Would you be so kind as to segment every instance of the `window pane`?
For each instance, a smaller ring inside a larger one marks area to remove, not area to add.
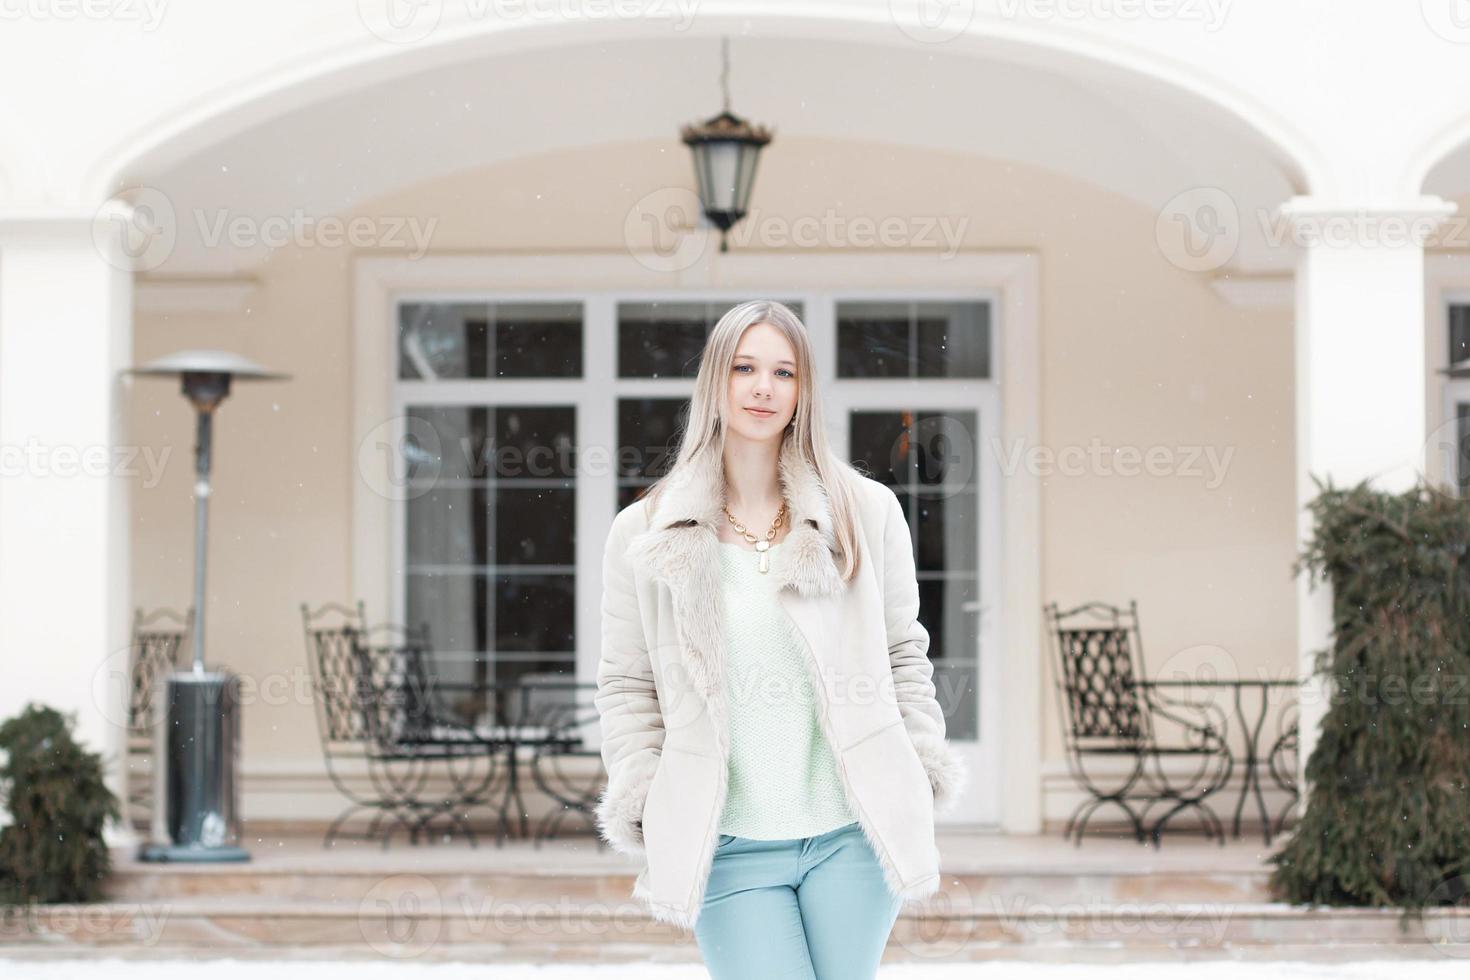
[[[581,303],[430,303],[410,302],[399,305],[399,378],[409,380],[562,377],[581,377],[583,367],[583,315]]]
[[[922,377],[989,378],[990,308],[989,303],[917,303],[914,308],[917,333],[917,376]]]
[[[483,487],[437,486],[407,499],[407,557],[410,566],[470,566],[485,563],[488,559],[484,549],[486,512]]]
[[[631,302],[618,304],[618,376],[624,378],[647,377],[694,377],[710,330],[722,315],[741,300],[725,301],[653,302]],[[795,301],[784,301],[800,319],[803,315],[802,303]]]
[[[978,738],[979,626],[979,518],[978,471],[973,462],[976,451],[976,413],[972,411],[893,410],[849,413],[849,436],[852,464],[894,490],[912,537],[920,596],[919,618],[930,635],[929,655],[935,666],[934,681],[952,738]]]
[[[575,409],[571,406],[500,406],[495,409],[495,445],[493,474],[500,480],[542,480],[573,477],[575,473]]]
[[[875,378],[908,377],[910,373],[908,304],[861,304],[861,309],[848,310],[851,304],[839,304],[837,321],[838,335],[838,377],[860,377]]]
[[[1449,308],[1449,362],[1453,364],[1470,356],[1470,304],[1452,304]]]
[[[618,376],[626,378],[639,377],[695,377],[710,324],[706,304],[672,303],[619,304],[618,321]]]
[[[575,405],[499,405],[495,406],[409,406],[410,438],[405,441],[415,491],[405,496],[405,606],[408,623],[428,625],[433,652],[433,679],[455,692],[447,699],[468,718],[480,717],[488,702],[475,690],[496,678],[502,657],[535,655],[570,665],[574,659],[576,486],[574,476]]]
[[[983,301],[850,301],[837,304],[838,376],[856,378],[989,377],[990,304]]]
[[[978,474],[978,441],[976,437],[976,412],[969,411],[924,412],[914,412],[914,423],[908,434],[907,447],[913,452],[915,477],[919,485],[938,488],[941,484],[951,490],[973,486]]]
[[[617,410],[617,438],[618,454],[616,488],[618,510],[635,500],[672,465],[677,448],[676,438],[690,402],[682,398],[630,398],[619,400]]]
[[[976,493],[963,491],[947,494],[925,491],[915,498],[905,490],[898,493],[906,503],[906,512],[917,502],[916,563],[919,570],[978,572],[978,501]]]
[[[431,303],[404,303],[399,306],[399,377],[403,379],[428,380],[443,378],[484,378],[488,365],[488,335],[489,307],[485,304]]]
[[[534,304],[496,304],[492,309],[496,377],[520,378],[580,377],[583,372],[583,319],[581,303],[538,303]]]
[[[1461,496],[1470,496],[1470,403],[1461,402],[1456,405],[1456,449],[1454,461],[1455,477]]]
[[[913,452],[909,445],[910,412],[873,412],[861,411],[851,413],[849,420],[849,445],[851,462],[857,464],[875,480],[890,485],[906,485],[914,481]]]
[[[649,482],[666,472],[677,449],[676,438],[690,402],[682,398],[627,398],[619,400],[617,425],[619,450],[618,473],[620,479],[644,478]]]
[[[409,421],[405,428],[404,471],[410,481],[437,486],[446,481],[485,475],[485,449],[489,424],[489,409],[475,406],[432,406],[410,405],[406,411]]]
[[[406,618],[409,625],[428,625],[430,647],[436,651],[472,651],[485,649],[483,606],[484,576],[469,568],[450,571],[409,571],[406,577]]]
[[[574,576],[569,574],[545,575],[497,575],[495,606],[495,639],[497,651],[561,652],[574,650],[575,597]]]
[[[496,489],[495,563],[501,565],[575,565],[575,490],[569,481],[558,487],[518,489],[502,486]]]
[[[946,722],[950,738],[971,739],[978,737],[978,660],[975,653],[978,641],[978,584],[972,576],[947,577],[922,579],[919,583],[920,601],[920,619],[930,636],[929,656],[935,667],[936,695],[946,712]],[[940,689],[941,677],[947,686]]]

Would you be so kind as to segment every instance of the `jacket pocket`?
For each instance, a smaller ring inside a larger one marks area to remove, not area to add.
[[[659,767],[654,776],[644,807],[643,828],[649,883],[655,893],[681,906],[686,902],[705,843],[712,818],[713,798],[716,791],[716,760],[665,745]]]
[[[938,853],[934,839],[934,797],[929,779],[901,719],[845,749],[841,757],[850,786],[893,870],[906,888],[938,873]]]

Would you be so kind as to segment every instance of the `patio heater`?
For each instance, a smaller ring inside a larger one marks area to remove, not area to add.
[[[177,672],[160,679],[163,686],[154,754],[155,789],[152,840],[139,848],[140,861],[169,862],[220,862],[249,860],[249,854],[239,843],[238,773],[240,688],[238,675],[207,669],[203,658],[206,611],[205,580],[213,414],[230,390],[232,380],[285,379],[287,375],[268,371],[235,353],[211,350],[181,350],[130,371],[138,375],[180,377],[182,392],[196,410],[193,669]]]

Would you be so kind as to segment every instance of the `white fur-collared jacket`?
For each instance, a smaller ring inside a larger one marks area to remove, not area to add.
[[[595,809],[599,831],[617,851],[646,859],[632,889],[655,919],[693,929],[703,902],[728,786],[728,733],[717,531],[723,515],[723,460],[707,453],[708,460],[662,491],[650,519],[642,499],[618,512],[607,540],[603,566],[602,641],[596,697],[608,783]],[[945,717],[935,695],[926,629],[918,621],[919,598],[910,533],[893,490],[860,474],[854,481],[862,565],[851,584],[841,581],[828,498],[817,474],[787,438],[779,457],[779,477],[792,524],[781,548],[771,553],[769,573],[807,651],[820,721],[851,806],[893,892],[909,902],[927,897],[939,888],[939,864],[933,817],[954,807],[966,781],[965,765],[945,739]]]

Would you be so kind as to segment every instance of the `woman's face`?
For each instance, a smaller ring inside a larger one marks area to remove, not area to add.
[[[793,418],[799,396],[795,352],[782,332],[770,324],[762,322],[747,327],[740,340],[728,380],[726,414],[729,427],[733,432],[753,441],[763,441],[781,436],[788,422]],[[750,409],[767,409],[769,414],[756,413]]]

